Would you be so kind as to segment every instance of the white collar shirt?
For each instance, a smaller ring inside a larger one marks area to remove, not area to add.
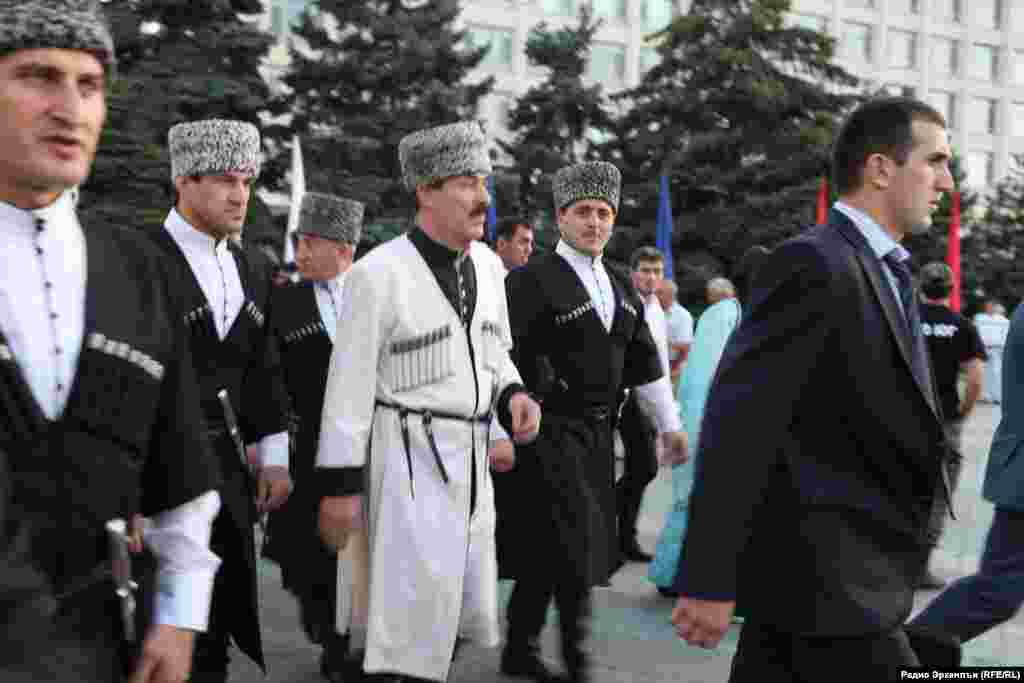
[[[584,286],[606,331],[610,331],[613,323],[615,310],[615,294],[601,256],[594,257],[577,250],[564,240],[560,240],[556,246],[555,251],[561,257],[572,267]]]

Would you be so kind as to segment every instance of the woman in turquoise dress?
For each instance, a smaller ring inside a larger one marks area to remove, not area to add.
[[[673,504],[657,543],[655,556],[649,567],[648,577],[664,595],[672,595],[672,590],[687,524],[689,499],[694,480],[696,461],[699,456],[699,431],[707,395],[726,342],[741,318],[741,307],[736,298],[729,298],[712,305],[699,317],[693,342],[680,380],[677,399],[684,428],[688,434],[691,457],[686,463],[672,466]]]

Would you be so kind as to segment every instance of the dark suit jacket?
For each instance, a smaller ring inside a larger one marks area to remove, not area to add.
[[[983,496],[998,507],[1024,512],[1024,428],[1024,306],[1018,306],[1013,315],[1004,350],[1002,374],[1003,383],[1002,402],[1002,416],[993,439],[983,485]]]
[[[685,596],[718,600],[739,599],[750,617],[797,634],[833,636],[877,633],[900,625],[911,611],[913,587],[924,570],[929,544],[927,523],[932,504],[946,504],[939,464],[949,454],[934,394],[915,380],[910,367],[910,347],[903,315],[881,264],[854,223],[834,210],[827,225],[815,227],[781,245],[759,271],[746,316],[726,347],[706,404],[689,525],[674,586]]]

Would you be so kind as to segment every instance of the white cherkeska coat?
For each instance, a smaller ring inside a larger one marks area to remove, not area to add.
[[[484,245],[475,241],[468,251],[476,270],[477,296],[470,334],[474,353],[471,357],[464,328],[428,266],[407,236],[401,236],[373,250],[354,265],[346,279],[344,302],[329,372],[317,465],[321,468],[367,466],[366,504],[370,555],[369,611],[364,669],[368,672],[392,672],[440,681],[446,679],[457,636],[491,648],[499,643],[494,499],[487,457],[487,424],[433,418],[437,448],[450,482],[444,483],[419,415],[407,416],[411,458],[407,459],[398,412],[375,406],[376,401],[466,416],[484,414],[504,387],[521,380],[508,354],[511,344],[501,261]],[[470,520],[471,461],[474,456],[477,487],[476,510]]]

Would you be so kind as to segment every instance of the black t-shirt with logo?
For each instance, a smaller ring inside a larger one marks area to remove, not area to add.
[[[985,360],[987,356],[979,334],[973,323],[963,316],[942,305],[922,303],[920,307],[923,334],[929,350],[944,418],[950,420],[958,418],[960,401],[957,390],[957,379],[961,364],[975,358]]]

